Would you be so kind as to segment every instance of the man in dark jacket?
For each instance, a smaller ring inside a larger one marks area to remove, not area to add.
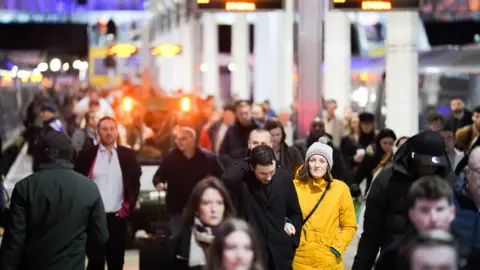
[[[409,189],[413,182],[420,177],[428,175],[437,175],[448,181],[452,186],[455,178],[445,151],[445,141],[439,133],[430,131],[425,131],[409,139],[396,153],[391,164],[384,168],[373,183],[367,198],[364,222],[364,231],[360,240],[357,253],[354,260],[353,270],[370,270],[373,266],[380,248],[384,251],[386,247],[403,235],[412,226],[407,218],[408,207],[405,199]]]
[[[49,131],[44,135],[40,145],[43,155],[40,161],[40,170],[17,183],[12,195],[10,209],[11,220],[7,226],[0,251],[0,270],[32,269],[67,270],[85,270],[85,247],[87,239],[97,246],[102,246],[108,238],[108,233],[103,203],[97,186],[87,178],[75,172],[71,160],[73,156],[73,148],[70,140],[67,135],[57,131]]]
[[[244,167],[244,163],[240,162],[226,172],[222,177],[232,194],[237,199],[235,202],[239,217],[245,219],[256,231],[259,238],[264,269],[275,270],[285,270],[292,269],[292,264],[296,248],[298,247],[301,227],[303,218],[296,191],[293,183],[291,174],[281,168],[277,168],[273,149],[265,144],[252,148],[247,168]],[[292,235],[286,234],[285,218],[289,219],[296,232]]]
[[[234,124],[228,128],[219,151],[220,157],[222,161],[222,164],[226,169],[245,157],[248,149],[248,139],[251,131],[259,127],[253,119],[251,111],[251,105],[246,101],[238,101],[235,105],[235,115],[236,119]]]
[[[217,156],[207,150],[199,148],[196,143],[196,132],[191,128],[181,126],[175,138],[176,147],[165,156],[153,178],[153,183],[158,191],[167,190],[167,210],[169,218],[169,227],[173,236],[178,236],[181,232],[183,221],[183,212],[191,193],[198,182],[209,176],[221,177],[223,170],[217,160]]]
[[[444,127],[455,132],[459,129],[463,127],[467,126],[473,123],[472,116],[472,112],[466,109],[465,110],[465,105],[463,100],[459,97],[455,97],[450,100],[451,113],[448,117],[445,122]]]

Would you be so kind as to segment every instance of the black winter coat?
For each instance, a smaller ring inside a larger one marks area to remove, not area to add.
[[[256,179],[253,172],[249,168],[248,162],[244,160],[237,163],[223,174],[222,178],[233,196],[237,211],[239,217],[245,220],[256,230],[259,240],[265,269],[274,270],[285,270],[292,269],[292,264],[296,248],[298,247],[301,228],[303,219],[301,210],[291,174],[281,168],[277,169],[271,181],[271,189],[268,197],[264,190],[266,186]],[[284,232],[285,218],[289,218],[296,229],[297,234],[293,236],[289,236]],[[274,269],[266,267],[268,262],[274,265]]]
[[[12,195],[10,209],[10,221],[6,228],[0,252],[0,269],[5,270],[35,269],[50,270],[85,270],[85,247],[87,239],[99,247],[103,246],[108,237],[106,217],[100,192],[94,182],[73,170],[73,166],[70,162],[59,160],[54,163],[40,165],[40,171],[31,175],[17,183]]]
[[[396,241],[405,234],[411,226],[407,213],[408,209],[406,198],[409,189],[411,185],[418,177],[411,173],[414,171],[411,158],[412,148],[410,139],[396,153],[391,164],[387,165],[377,177],[373,183],[366,201],[366,209],[364,219],[364,229],[358,247],[358,251],[355,257],[352,270],[371,270],[375,262],[379,249],[385,250],[387,246]],[[448,163],[444,168],[440,168],[438,174],[452,183],[456,180],[451,167]]]
[[[222,164],[225,169],[233,165],[238,161],[243,159],[245,157],[248,150],[248,141],[250,132],[259,127],[254,121],[251,126],[245,127],[237,122],[228,128],[228,129],[222,142],[219,152]]]

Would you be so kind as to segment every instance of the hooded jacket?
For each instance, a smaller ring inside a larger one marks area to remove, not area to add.
[[[358,246],[358,251],[354,259],[353,270],[370,270],[373,266],[380,248],[384,249],[390,244],[395,241],[405,233],[411,226],[407,216],[408,209],[406,198],[409,189],[411,185],[418,177],[414,171],[412,155],[416,135],[403,144],[395,154],[391,163],[384,168],[373,183],[366,201],[366,208],[363,226],[364,230]],[[437,170],[437,174],[453,184],[455,180],[455,176],[452,171],[451,165],[448,161],[447,155],[444,151],[445,158],[447,162],[445,166],[441,167]]]

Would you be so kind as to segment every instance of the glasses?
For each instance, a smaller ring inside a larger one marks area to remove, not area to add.
[[[480,168],[475,168],[470,165],[466,166],[472,171],[478,175],[480,175]]]

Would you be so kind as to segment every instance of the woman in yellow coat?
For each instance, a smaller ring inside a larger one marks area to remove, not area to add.
[[[353,238],[357,228],[355,212],[352,198],[348,187],[344,182],[331,178],[330,169],[333,165],[333,149],[323,142],[314,142],[307,151],[304,164],[297,172],[294,182],[303,214],[304,222],[301,233],[299,246],[296,252],[293,264],[293,270],[311,270],[315,269],[328,270],[343,270],[342,254]]]

